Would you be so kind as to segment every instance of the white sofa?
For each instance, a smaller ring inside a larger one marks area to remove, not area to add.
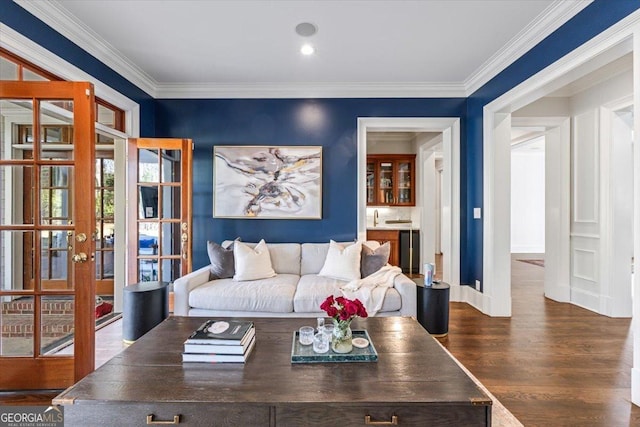
[[[174,281],[174,315],[187,316],[255,317],[320,317],[326,314],[320,310],[320,304],[330,295],[341,295],[340,287],[347,282],[318,275],[324,264],[329,248],[329,243],[267,243],[273,269],[277,275],[271,278],[248,281],[236,281],[231,278],[210,280],[210,266],[205,266]],[[376,316],[409,316],[416,317],[416,284],[402,273],[394,278],[394,286],[387,290],[382,307]]]

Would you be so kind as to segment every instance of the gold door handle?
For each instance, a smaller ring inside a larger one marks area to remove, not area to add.
[[[71,258],[74,263],[83,263],[87,261],[88,259],[87,253],[81,252],[77,254],[73,254]]]
[[[181,246],[182,258],[186,260],[188,256],[187,251],[188,234],[186,232],[181,234]]]
[[[398,417],[399,416],[395,415],[392,416],[390,421],[373,421],[371,420],[371,416],[367,415],[365,417],[365,425],[398,425]]]
[[[176,425],[180,423],[180,415],[174,415],[173,420],[154,420],[154,414],[150,414],[146,416],[146,424],[149,425]]]

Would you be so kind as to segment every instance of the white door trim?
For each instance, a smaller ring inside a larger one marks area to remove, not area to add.
[[[545,296],[559,302],[569,302],[571,298],[570,292],[571,246],[571,227],[570,223],[571,207],[570,195],[571,191],[571,142],[570,137],[571,121],[568,116],[547,121],[540,119],[540,123],[545,125],[546,129],[545,136],[545,247],[545,275],[544,292]]]
[[[367,131],[401,131],[424,132],[443,132],[443,160],[444,164],[442,205],[445,213],[443,221],[443,262],[443,280],[451,285],[451,300],[456,301],[460,298],[460,130],[460,119],[456,117],[446,118],[419,117],[415,118],[393,118],[382,117],[378,118],[358,118],[358,154],[358,174],[357,195],[358,199],[357,220],[357,227],[358,239],[366,240],[366,183],[364,178],[366,174],[366,159]],[[451,254],[447,258],[446,253]]]
[[[426,263],[435,263],[436,243],[436,214],[435,207],[438,195],[435,178],[436,176],[434,147],[438,146],[442,147],[442,134],[427,143],[421,144],[418,149],[417,162],[417,177],[420,181],[415,190],[421,194],[416,199],[422,207],[421,211],[420,230],[420,255],[421,253],[420,267]],[[448,256],[442,259],[447,258],[448,263]]]
[[[612,158],[615,154],[615,147],[621,148],[613,141],[613,130],[614,124],[617,120],[617,111],[633,106],[633,96],[630,95],[600,106],[600,143],[602,179],[601,188],[602,199],[601,210],[601,257],[599,282],[601,286],[601,291],[599,313],[612,317],[632,317],[632,294],[628,279],[631,274],[629,264],[625,264],[620,254],[621,249],[624,253],[625,242],[619,241],[621,234],[615,237],[616,230],[619,234],[620,226],[616,213],[620,214],[620,204],[616,204],[616,194],[619,188],[615,180],[615,174],[627,168],[613,167]],[[627,277],[623,271],[627,269]],[[625,202],[624,210],[628,207]]]

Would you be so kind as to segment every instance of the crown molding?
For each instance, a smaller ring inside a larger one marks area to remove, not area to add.
[[[579,0],[575,1],[557,0],[545,9],[537,18],[524,28],[502,48],[465,80],[464,84],[468,97],[481,87],[556,30],[579,12],[590,4],[594,0]]]
[[[159,84],[156,91],[156,98],[220,99],[225,98],[418,98],[449,97],[466,97],[466,91],[462,84],[425,83],[419,82],[399,83],[364,82],[352,83],[267,83],[233,84]]]
[[[138,104],[133,101],[86,72],[62,59],[3,23],[0,23],[0,46],[14,53],[28,61],[53,73],[59,77],[69,81],[88,81],[94,84],[95,91],[95,95],[112,104],[126,110],[137,108]]]
[[[55,1],[45,1],[13,0],[20,6],[51,27],[65,37],[96,58],[153,97],[158,84],[155,80],[122,54],[85,24],[69,13]]]
[[[156,98],[190,98],[194,99],[213,98],[303,98],[311,97],[324,98],[392,98],[397,97],[410,98],[433,97],[468,97],[589,4],[594,0],[579,0],[573,1],[557,0],[548,7],[532,22],[463,82],[445,83],[412,82],[404,83],[365,82],[351,83],[256,83],[236,84],[204,83],[200,84],[182,83],[162,83],[158,82],[123,55],[90,28],[69,13],[57,1],[43,1],[13,0],[19,5],[144,91]]]

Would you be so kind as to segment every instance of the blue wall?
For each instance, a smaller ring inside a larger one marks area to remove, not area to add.
[[[640,0],[596,0],[584,10],[465,100],[461,99],[338,99],[304,100],[153,100],[150,96],[11,1],[0,0],[0,21],[85,71],[141,105],[141,136],[178,137],[192,138],[196,144],[194,167],[194,267],[206,264],[204,242],[209,239],[219,240],[240,235],[247,241],[263,237],[269,241],[324,241],[328,238],[344,240],[354,239],[356,232],[356,141],[356,117],[392,116],[437,117],[461,116],[461,284],[471,284],[477,279],[482,280],[482,221],[472,219],[472,207],[482,207],[482,109],[488,103],[639,8]],[[314,221],[251,220],[225,220],[212,218],[212,147],[216,144],[322,145],[324,149],[324,182],[323,219]],[[305,110],[323,118],[322,122],[305,119]]]
[[[193,268],[207,264],[206,240],[220,241],[240,237],[245,241],[256,241],[263,237],[267,242],[326,242],[330,239],[345,241],[356,239],[357,230],[357,117],[463,117],[466,108],[464,99],[447,98],[443,99],[348,99],[190,100],[158,100],[156,106],[156,134],[160,137],[188,137],[194,140],[193,243]],[[217,219],[212,218],[213,145],[318,145],[323,147],[323,214],[321,220],[267,220]]]

